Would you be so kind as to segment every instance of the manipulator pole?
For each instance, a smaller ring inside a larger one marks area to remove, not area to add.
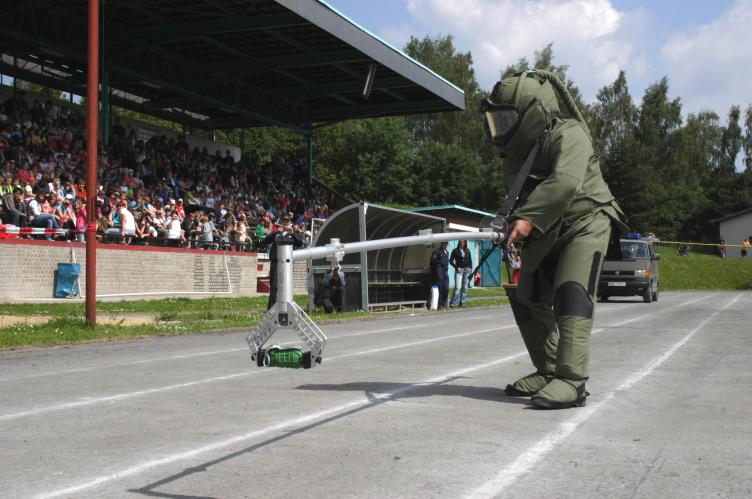
[[[474,240],[503,241],[507,234],[494,230],[478,232],[433,233],[429,230],[424,230],[413,236],[353,242],[342,244],[339,239],[331,239],[329,244],[319,247],[302,249],[293,251],[292,240],[278,235],[276,242],[276,257],[274,263],[277,287],[276,302],[266,313],[259,324],[253,328],[247,339],[251,351],[252,359],[260,367],[310,368],[322,362],[322,352],[327,340],[324,334],[293,299],[293,262],[325,258],[334,266],[343,260],[345,254],[415,245],[428,245],[460,239]],[[284,349],[275,345],[264,347],[265,343],[280,329],[293,330],[303,341],[305,347]]]

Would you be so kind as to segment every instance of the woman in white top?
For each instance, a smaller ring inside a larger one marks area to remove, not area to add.
[[[120,222],[119,226],[108,229],[105,233],[108,236],[120,236],[124,245],[127,241],[126,236],[136,236],[136,223],[132,214],[127,207],[127,201],[121,199],[119,212],[120,214]]]
[[[184,237],[181,225],[182,221],[179,215],[175,210],[171,210],[172,214],[169,218],[169,222],[167,224],[167,239],[173,242],[172,245],[179,244],[175,241],[179,241],[181,245],[184,241]]]

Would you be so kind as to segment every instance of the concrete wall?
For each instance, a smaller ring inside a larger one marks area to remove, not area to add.
[[[97,298],[116,300],[159,299],[171,296],[198,298],[213,296],[257,296],[257,278],[268,276],[268,265],[258,261],[257,254],[179,249],[125,247],[117,245],[99,245],[97,251]],[[11,239],[0,242],[0,302],[47,300],[53,298],[55,271],[59,262],[72,262],[73,258],[82,265],[80,282],[85,295],[85,246],[81,244]],[[306,293],[306,264],[296,263],[294,283],[295,293]]]
[[[727,245],[740,245],[743,241],[743,239],[752,237],[752,211],[750,211],[724,221],[720,222],[720,237],[724,240]],[[727,247],[727,257],[740,257],[740,247]],[[752,258],[752,255],[748,255],[747,258]]]

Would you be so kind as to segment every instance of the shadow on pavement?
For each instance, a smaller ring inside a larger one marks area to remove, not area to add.
[[[201,472],[206,472],[211,467],[254,452],[286,439],[381,405],[402,399],[433,396],[457,396],[489,401],[527,405],[529,400],[507,396],[502,390],[497,388],[446,384],[462,377],[446,378],[434,383],[421,383],[417,384],[405,383],[367,382],[335,384],[302,385],[296,388],[302,390],[343,391],[364,391],[368,401],[357,407],[313,423],[289,430],[272,438],[191,467],[136,489],[129,489],[128,492],[154,497],[174,499],[212,499],[212,496],[200,496],[162,492],[155,489]]]
[[[502,389],[494,387],[473,386],[469,385],[445,384],[450,381],[462,378],[452,378],[439,383],[421,384],[378,382],[354,382],[339,384],[309,384],[298,386],[298,390],[345,391],[362,391],[368,396],[384,394],[391,394],[389,400],[396,400],[410,398],[438,396],[456,396],[488,401],[527,405],[528,399],[507,396]]]

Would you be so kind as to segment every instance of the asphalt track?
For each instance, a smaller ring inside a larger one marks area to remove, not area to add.
[[[243,334],[201,335],[0,353],[0,497],[162,497],[166,498],[247,497],[642,497],[752,497],[752,292],[663,293],[656,304],[626,300],[599,305],[592,344],[590,396],[586,407],[559,411],[530,410],[525,399],[507,397],[501,392],[506,383],[532,370],[508,308],[430,314],[326,326],[330,338],[323,365],[309,371],[251,367]]]

